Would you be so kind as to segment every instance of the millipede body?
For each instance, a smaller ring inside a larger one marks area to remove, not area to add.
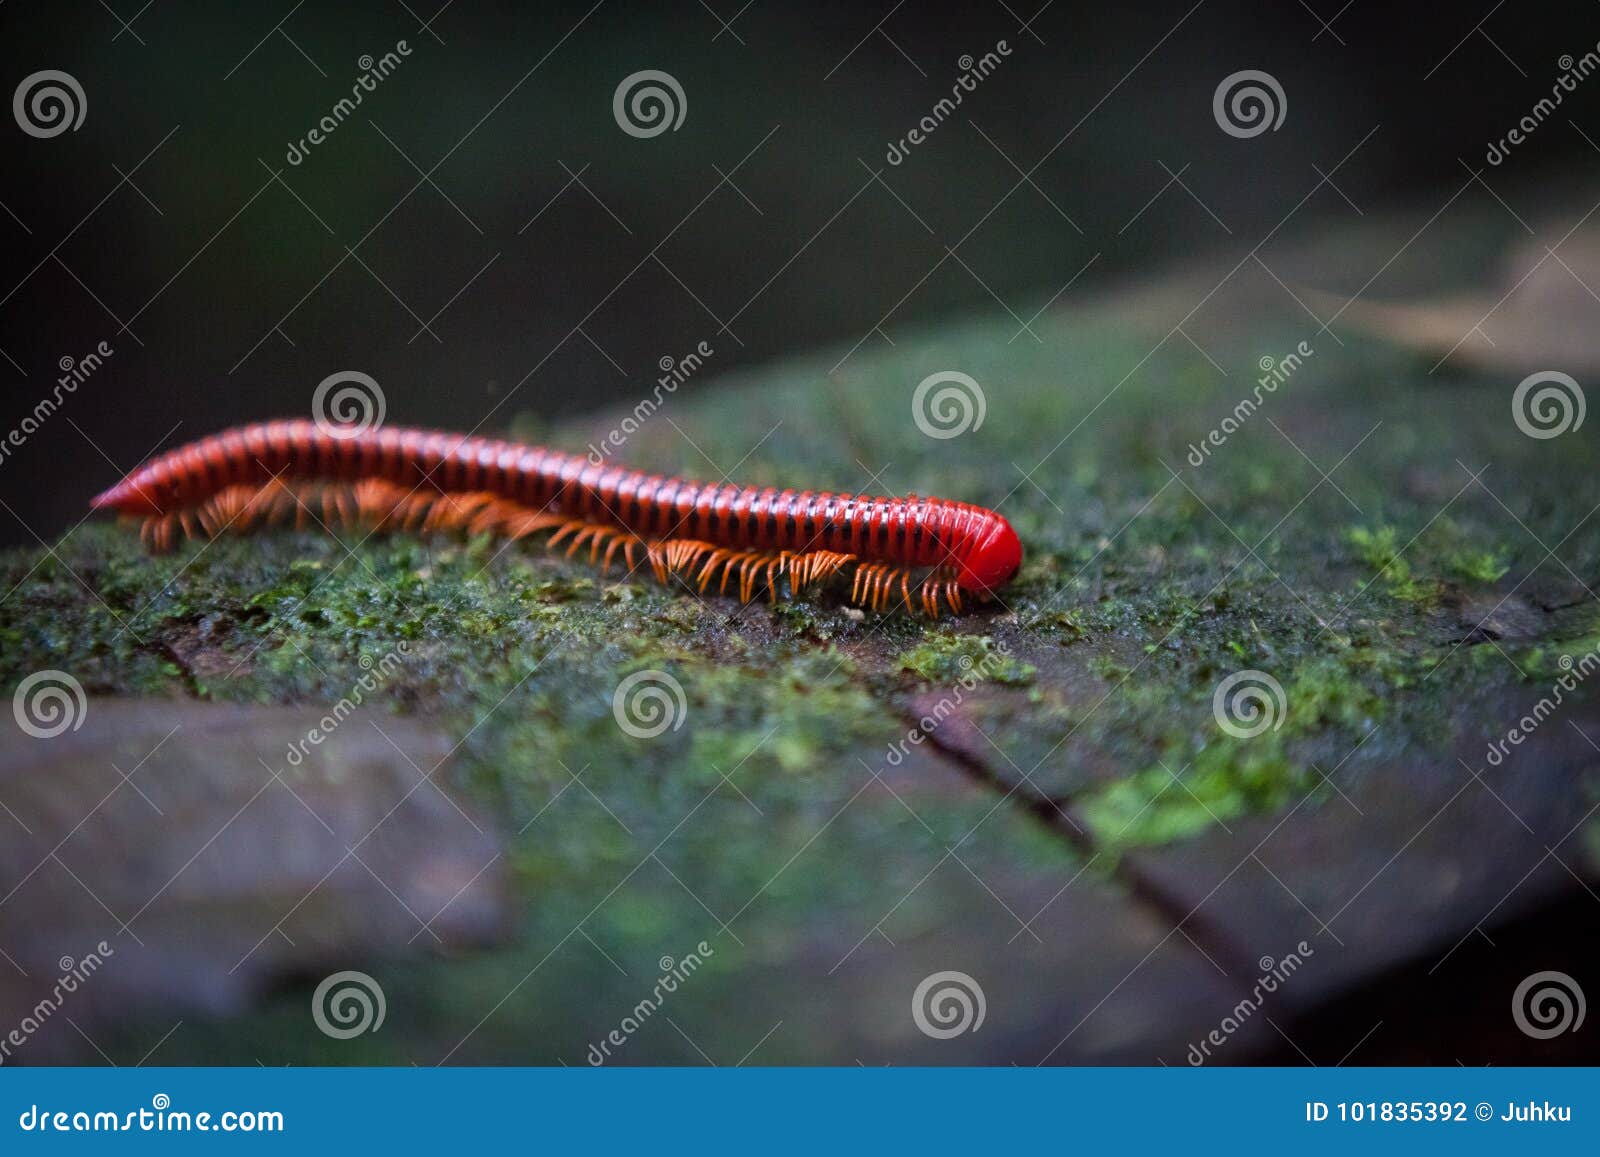
[[[704,483],[594,462],[588,457],[497,439],[394,427],[366,429],[286,419],[231,429],[165,453],[137,469],[90,504],[140,519],[144,539],[154,550],[170,549],[178,535],[213,535],[291,519],[421,531],[458,528],[518,538],[549,530],[551,546],[566,542],[569,556],[587,546],[591,560],[609,567],[620,553],[631,571],[642,557],[663,583],[677,574],[704,591],[717,581],[722,592],[736,576],[738,597],[747,601],[761,588],[776,598],[785,579],[793,593],[853,569],[851,600],[881,611],[900,604],[937,616],[941,604],[959,613],[964,596],[986,601],[1017,573],[1023,551],[1007,519],[981,506],[930,497],[881,497]]]

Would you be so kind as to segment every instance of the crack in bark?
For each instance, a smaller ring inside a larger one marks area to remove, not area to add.
[[[1189,909],[1187,902],[1129,862],[1128,858],[1098,845],[1089,828],[1072,807],[1072,795],[1051,796],[1033,787],[1030,782],[1011,783],[985,761],[965,749],[943,742],[935,732],[921,731],[919,720],[890,703],[891,710],[909,727],[918,730],[929,747],[967,776],[1015,803],[1023,812],[1066,841],[1086,859],[1104,855],[1112,864],[1110,874],[1126,888],[1134,901],[1186,939],[1197,952],[1222,971],[1227,982],[1245,991],[1248,982],[1236,978],[1256,975],[1256,960],[1213,922],[1199,915],[1198,906]]]
[[[147,648],[169,661],[178,669],[180,681],[189,695],[194,699],[203,700],[207,698],[191,665],[169,642],[163,639],[158,639]]]

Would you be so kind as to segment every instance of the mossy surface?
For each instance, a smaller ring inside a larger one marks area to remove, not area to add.
[[[722,953],[713,965],[761,988],[780,964],[878,934],[919,937],[974,903],[1058,889],[1094,855],[1090,885],[1116,900],[1118,855],[1189,840],[1238,818],[1317,808],[1392,764],[1445,759],[1463,734],[1503,731],[1515,706],[1597,632],[1586,588],[1600,570],[1600,523],[1589,431],[1534,442],[1510,421],[1511,381],[1434,377],[1413,356],[1348,334],[1340,347],[1321,334],[1316,355],[1196,467],[1191,455],[1249,388],[1262,352],[1293,348],[1307,330],[1287,312],[1202,353],[1111,310],[1089,317],[1057,309],[1037,321],[1038,343],[1001,317],[938,326],[892,349],[843,350],[706,385],[637,432],[619,456],[640,465],[761,485],[937,494],[998,506],[1022,536],[1027,560],[1000,603],[937,623],[858,612],[830,596],[752,607],[594,570],[525,544],[284,531],[145,556],[131,530],[90,522],[53,547],[0,556],[0,686],[47,667],[71,672],[91,694],[305,705],[310,716],[346,694],[358,674],[405,644],[405,655],[370,698],[390,711],[434,721],[459,741],[452,784],[497,817],[524,908],[517,943],[467,960],[411,963],[390,970],[390,1002],[421,1009],[403,1030],[349,1044],[287,1032],[302,1019],[299,993],[241,1022],[192,1022],[167,1059],[210,1056],[281,1061],[524,1059],[578,1063],[606,1008],[623,1015],[659,957],[710,939]],[[916,383],[946,368],[970,374],[985,391],[983,425],[951,439],[930,439],[911,418]],[[1282,689],[1269,726],[1248,738],[1226,733],[1213,712],[1218,684],[1245,669],[1265,673]],[[641,672],[663,675],[671,724],[647,739],[620,728],[613,698],[620,683]],[[954,690],[966,740],[936,732],[909,763],[891,757],[928,702]],[[697,1011],[728,1041],[760,1036],[706,986]],[[1081,840],[1064,839],[1021,804],[1056,800],[1086,821]],[[614,424],[604,416],[538,435],[577,448]],[[694,1050],[658,1027],[649,1055],[696,1061]],[[530,1053],[522,1034],[532,1023],[551,1045]]]

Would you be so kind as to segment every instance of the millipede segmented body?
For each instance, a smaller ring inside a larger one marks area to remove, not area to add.
[[[662,582],[678,574],[705,590],[720,577],[721,592],[737,574],[739,597],[747,601],[763,586],[775,599],[785,578],[794,592],[854,567],[852,600],[880,611],[900,603],[936,616],[941,604],[960,612],[963,594],[985,601],[1015,575],[1023,555],[1016,534],[1003,516],[977,505],[928,497],[884,497],[709,484],[593,462],[587,457],[498,439],[405,428],[357,429],[286,419],[231,429],[175,449],[142,466],[90,504],[142,519],[142,534],[153,549],[168,550],[179,533],[212,535],[292,518],[418,530],[461,528],[519,537],[551,530],[551,545],[567,542],[569,556],[588,544],[591,559],[609,566],[620,552],[631,570],[642,555]]]

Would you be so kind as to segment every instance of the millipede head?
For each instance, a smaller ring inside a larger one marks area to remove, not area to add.
[[[990,597],[1012,579],[1020,568],[1023,554],[1020,540],[1007,520],[992,512],[988,515],[993,521],[993,526],[988,535],[977,543],[966,555],[955,562],[956,580],[963,589],[984,599]]]

